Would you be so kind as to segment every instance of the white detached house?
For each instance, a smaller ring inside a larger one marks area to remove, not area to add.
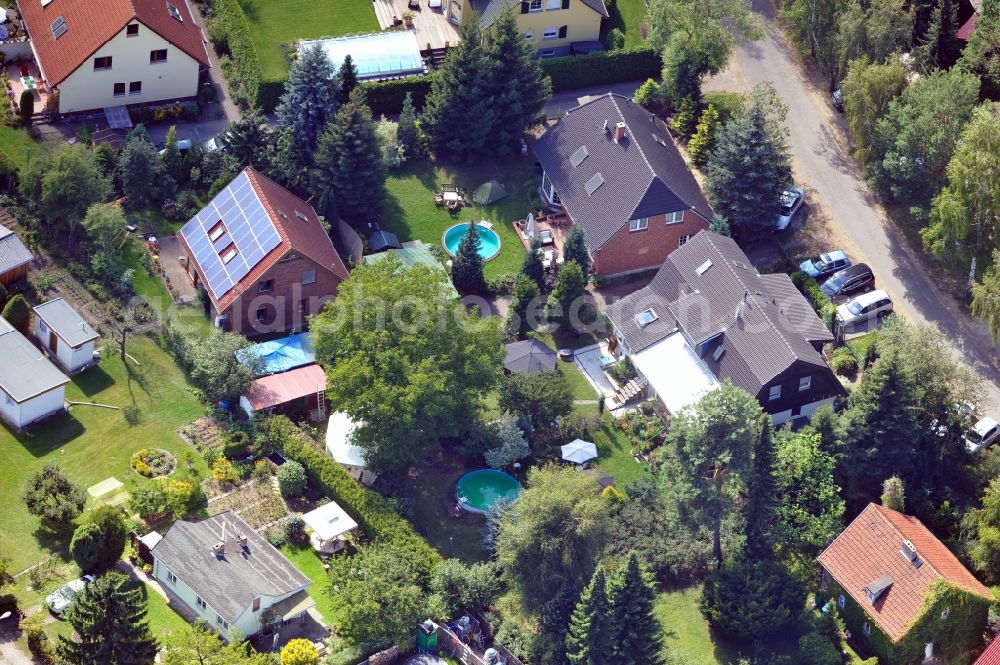
[[[17,0],[29,34],[32,50],[43,79],[52,92],[58,112],[64,114],[118,106],[177,101],[197,96],[200,71],[210,67],[205,35],[193,19],[192,10],[184,0]]]

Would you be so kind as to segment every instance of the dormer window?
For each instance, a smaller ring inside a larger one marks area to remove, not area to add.
[[[629,223],[629,228],[630,232],[635,232],[645,230],[648,228],[648,218],[644,218],[632,219]]]
[[[869,602],[873,604],[891,587],[894,582],[894,578],[889,574],[885,574],[867,585],[864,589]]]
[[[643,328],[657,320],[658,316],[654,310],[651,308],[641,312],[635,316],[636,321],[639,326]]]

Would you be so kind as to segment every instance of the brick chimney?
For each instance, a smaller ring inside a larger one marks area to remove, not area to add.
[[[626,135],[626,124],[623,122],[618,122],[615,126],[613,138],[616,143],[620,143],[624,139]]]

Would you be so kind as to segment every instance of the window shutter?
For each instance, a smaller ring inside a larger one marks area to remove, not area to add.
[[[529,2],[522,2],[520,3],[521,9],[521,14],[524,14],[529,13]]]
[[[561,8],[563,9],[567,9],[569,8],[570,0],[562,0]]]
[[[559,28],[559,32],[558,34],[559,38],[565,38],[567,35],[568,26],[563,26]]]

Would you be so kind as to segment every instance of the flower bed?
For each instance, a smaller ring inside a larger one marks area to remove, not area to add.
[[[132,455],[130,465],[136,472],[145,477],[150,478],[169,475],[176,469],[176,458],[168,451],[156,448],[143,448]]]
[[[289,513],[281,496],[272,486],[268,478],[256,480],[248,483],[239,489],[209,504],[209,513],[213,515],[232,510],[256,530],[283,518]]]

